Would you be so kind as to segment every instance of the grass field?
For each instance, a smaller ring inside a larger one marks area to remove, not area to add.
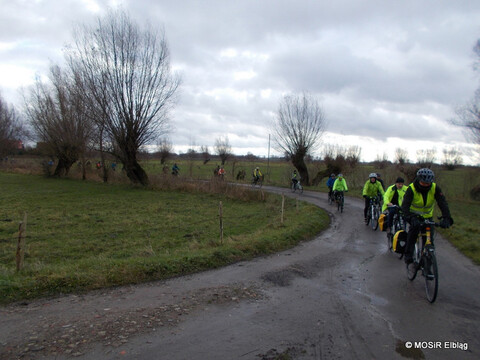
[[[452,171],[435,165],[434,169],[437,183],[445,194],[455,222],[454,226],[448,230],[438,229],[451,243],[478,265],[480,265],[480,222],[478,218],[480,214],[480,202],[471,200],[470,195],[471,189],[480,184],[480,168],[468,167],[460,167]],[[242,161],[226,163],[227,180],[235,180],[235,174],[240,170],[245,170],[247,174],[246,182],[250,181],[252,171],[255,166],[259,166],[266,175],[266,184],[285,187],[289,185],[290,177],[293,167],[287,161],[272,161],[267,164],[267,160],[261,159],[254,161]],[[386,186],[393,184],[398,176],[407,177],[400,172],[395,165],[389,165],[383,168],[378,168],[371,164],[359,164],[355,169],[345,169],[344,173],[349,187],[348,195],[360,198],[363,187],[368,178],[368,174],[372,172],[380,172]],[[196,179],[204,179],[211,178],[213,170],[218,162],[213,161],[204,166],[201,161],[189,161],[183,160],[178,162],[183,174]],[[149,161],[144,163],[150,174],[158,174],[160,170],[160,164],[154,161]],[[311,178],[319,171],[325,168],[320,162],[308,163]],[[307,189],[322,192],[327,192],[326,178],[318,185]],[[440,217],[440,212],[437,207],[435,214]]]
[[[10,301],[160,279],[215,267],[292,247],[300,241],[310,238],[329,224],[328,215],[312,205],[285,199],[284,223],[281,224],[281,198],[277,196],[237,187],[232,190],[226,184],[218,184],[220,194],[213,194],[185,185],[183,191],[165,191],[145,189],[121,184],[111,185],[98,182],[84,182],[77,180],[44,178],[40,176],[0,173],[2,192],[0,196],[0,302],[6,303]],[[19,222],[27,212],[27,237],[24,269],[16,273],[15,257]],[[222,201],[224,236],[220,241],[219,206]],[[235,191],[234,195],[228,196],[229,191]]]
[[[71,179],[54,179],[24,174],[39,173],[38,161],[28,159],[24,163],[20,160],[0,175],[2,190],[0,197],[0,301],[4,302],[53,294],[64,293],[159,279],[215,267],[291,247],[303,239],[308,239],[328,225],[328,217],[316,207],[302,203],[298,205],[287,199],[284,225],[279,225],[281,201],[279,197],[267,193],[263,199],[260,192],[210,181],[192,182],[191,180],[212,180],[213,169],[220,163],[214,160],[204,165],[202,161],[177,160],[180,167],[180,180],[162,175],[162,167],[158,161],[152,160],[142,162],[151,179],[151,190],[130,186],[121,171],[111,173],[110,179],[113,184],[102,184],[100,171],[88,170],[88,182],[79,181],[79,169],[72,169]],[[469,194],[473,187],[480,184],[480,169],[463,167],[450,171],[434,168],[437,180],[448,200],[455,225],[447,230],[440,230],[448,240],[475,263],[480,265],[480,202],[471,200]],[[246,171],[245,185],[250,182],[253,168],[258,165],[266,176],[266,185],[288,186],[292,167],[287,161],[246,160],[226,163],[226,181],[235,181],[235,176],[241,169]],[[378,170],[371,164],[361,164],[353,169],[344,171],[350,191],[349,196],[361,197],[361,190],[370,172],[381,172],[387,186],[401,174],[393,165]],[[26,211],[28,215],[25,267],[20,273],[15,273],[15,254],[18,232],[18,224]],[[222,244],[219,233],[219,201],[223,203],[225,236]],[[311,163],[308,168],[312,177],[323,168],[321,163]],[[323,180],[318,186],[307,188],[316,191],[327,191]]]

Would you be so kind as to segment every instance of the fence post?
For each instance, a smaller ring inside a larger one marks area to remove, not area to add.
[[[26,233],[27,217],[27,212],[26,214],[25,212],[23,221],[19,224],[19,233],[17,246],[16,257],[16,268],[17,272],[21,270],[23,267],[24,260],[25,242]]]
[[[282,197],[281,214],[281,224],[285,223],[284,222],[284,211],[285,197],[284,193],[282,193]]]
[[[223,246],[223,205],[221,200],[219,203],[219,208],[220,230],[220,242]]]

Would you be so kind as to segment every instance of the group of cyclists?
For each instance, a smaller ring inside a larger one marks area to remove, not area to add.
[[[362,193],[365,200],[364,213],[365,223],[368,223],[367,214],[371,199],[376,201],[383,202],[382,211],[386,216],[386,230],[388,235],[393,223],[393,217],[397,211],[409,225],[406,244],[404,252],[404,260],[408,267],[413,261],[414,246],[422,224],[427,219],[432,219],[434,210],[435,203],[437,203],[442,213],[440,226],[444,228],[449,228],[454,222],[451,216],[448,204],[444,195],[440,188],[434,181],[435,176],[433,171],[428,168],[422,168],[417,171],[415,180],[410,184],[406,186],[404,178],[399,176],[393,184],[385,188],[380,174],[376,173],[370,173],[369,178],[364,185]],[[327,186],[329,189],[329,197],[343,191],[348,191],[345,179],[342,174],[336,175],[332,173],[327,182]]]

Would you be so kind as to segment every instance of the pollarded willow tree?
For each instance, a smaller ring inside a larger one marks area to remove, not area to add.
[[[311,95],[306,93],[285,96],[280,103],[273,128],[275,144],[277,149],[287,155],[291,160],[293,165],[298,171],[303,182],[307,185],[309,184],[309,175],[305,160],[306,156],[318,148],[322,136],[326,126],[326,117],[318,99]]]
[[[76,77],[78,87],[82,89],[91,118],[95,121],[99,133],[102,133],[102,143],[105,149],[116,157],[123,165],[127,175],[132,182],[144,185],[148,185],[148,176],[139,163],[137,158],[140,148],[146,145],[155,143],[158,138],[168,133],[169,113],[174,103],[175,95],[180,84],[180,78],[171,72],[169,48],[163,31],[157,31],[150,27],[141,28],[124,11],[112,11],[103,18],[99,18],[95,26],[81,26],[74,34],[74,45],[67,49],[66,56],[69,65]]]
[[[85,154],[92,132],[92,124],[84,115],[84,108],[82,98],[74,85],[72,77],[55,64],[50,67],[49,82],[45,83],[38,79],[25,98],[25,113],[38,140],[44,142],[48,149],[50,154],[58,159],[58,162],[53,176],[60,176],[67,175],[72,165]]]
[[[17,148],[16,144],[20,141],[25,139],[26,135],[26,131],[24,125],[21,120],[17,112],[13,106],[7,104],[0,93],[0,156],[4,156],[10,153]]]

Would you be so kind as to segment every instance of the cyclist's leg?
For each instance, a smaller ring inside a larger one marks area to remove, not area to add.
[[[405,256],[404,260],[407,265],[412,262],[413,262],[413,254],[416,240],[420,231],[420,225],[419,225],[412,227],[411,225],[407,234],[407,240],[405,250]]]
[[[365,200],[364,213],[364,217],[366,223],[367,221],[367,214],[369,207],[370,203],[368,197],[366,197]]]

